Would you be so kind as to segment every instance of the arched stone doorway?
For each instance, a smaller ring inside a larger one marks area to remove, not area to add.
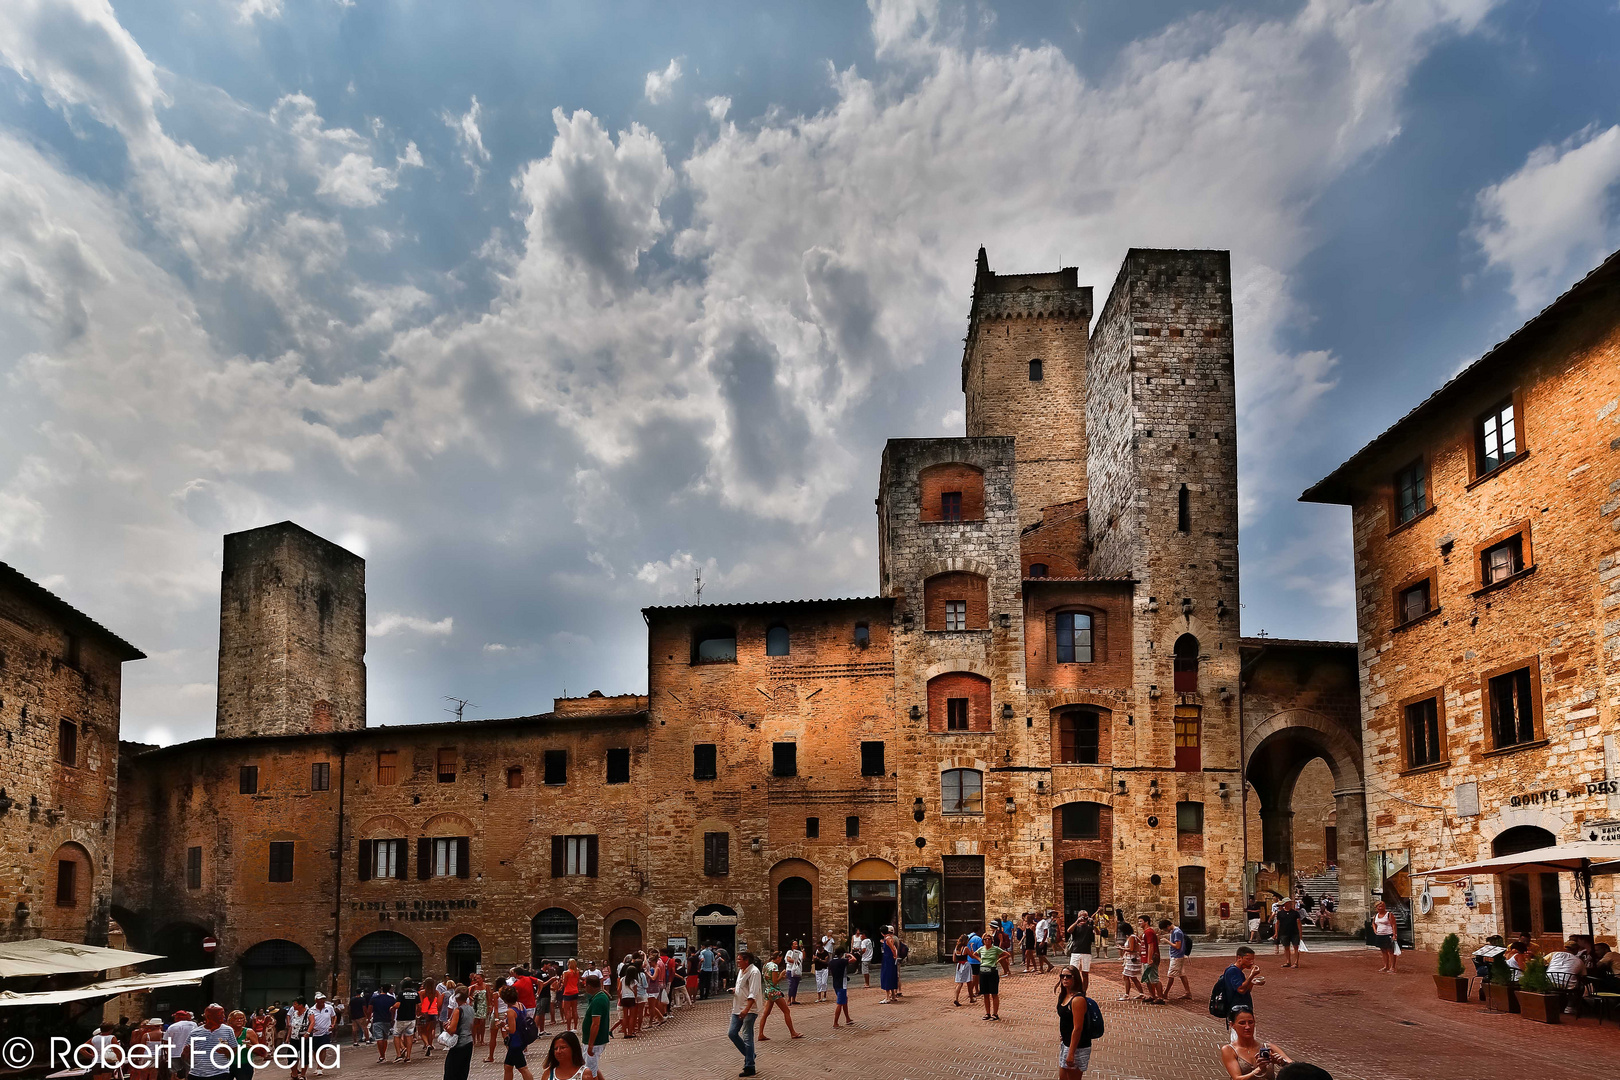
[[[870,858],[859,861],[851,867],[848,873],[849,905],[849,924],[852,929],[859,929],[865,934],[874,938],[881,937],[883,926],[897,923],[898,887],[898,872],[894,865],[882,859]]]
[[[477,938],[470,934],[462,933],[454,936],[447,945],[447,970],[455,981],[464,983],[469,980],[472,974],[478,971],[481,963],[481,946]]]
[[[350,987],[363,992],[370,992],[385,984],[391,984],[397,989],[405,978],[420,980],[422,976],[422,952],[415,942],[401,934],[391,931],[376,931],[360,939],[350,950],[351,975]]]
[[[1528,873],[1503,876],[1499,881],[1503,905],[1503,929],[1509,937],[1527,933],[1550,944],[1562,944],[1564,932],[1559,874]],[[1557,837],[1545,829],[1530,825],[1518,825],[1500,832],[1492,841],[1492,857],[1511,855],[1556,845]]]
[[[575,915],[562,908],[548,908],[537,913],[531,921],[531,960],[537,968],[543,960],[565,961],[579,956],[578,933],[578,921]]]
[[[796,941],[803,945],[812,941],[813,906],[811,882],[802,877],[795,876],[785,878],[778,883],[776,898],[777,924],[777,946],[785,951]]]
[[[315,988],[315,966],[313,957],[301,945],[282,939],[270,939],[256,944],[243,952],[238,961],[241,972],[240,1008],[248,1012],[277,1001],[288,1003],[299,997],[311,1001]]]
[[[609,929],[609,966],[616,971],[619,961],[624,957],[641,949],[643,942],[642,928],[638,922],[628,918],[622,918],[614,922]]]

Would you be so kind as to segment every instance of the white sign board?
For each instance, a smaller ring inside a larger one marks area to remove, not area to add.
[[[1620,820],[1587,821],[1582,828],[1584,837],[1589,840],[1603,842],[1620,842]]]

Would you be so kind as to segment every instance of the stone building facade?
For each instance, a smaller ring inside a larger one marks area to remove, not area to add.
[[[1620,396],[1620,255],[1615,255],[1302,496],[1305,500],[1350,505],[1354,545],[1364,769],[1368,778],[1369,886],[1408,921],[1419,944],[1434,944],[1451,931],[1472,942],[1492,933],[1528,931],[1551,941],[1585,929],[1584,901],[1573,896],[1568,874],[1436,882],[1430,887],[1431,911],[1415,905],[1412,872],[1584,838],[1598,821],[1620,819]],[[1600,934],[1616,934],[1614,879],[1599,878],[1594,897]]]
[[[209,933],[220,940],[220,995],[257,999],[399,976],[570,955],[606,959],[643,944],[708,941],[758,948],[894,923],[924,960],[985,919],[1044,908],[1114,905],[1133,915],[1176,916],[1195,934],[1238,936],[1246,887],[1269,853],[1273,872],[1287,874],[1292,851],[1264,851],[1245,836],[1244,731],[1258,732],[1283,792],[1357,704],[1347,648],[1267,641],[1251,671],[1239,633],[1232,318],[1226,253],[1132,250],[1093,331],[1091,293],[1074,274],[995,275],[981,250],[963,362],[967,436],[889,441],[878,475],[879,596],[648,608],[647,695],[557,700],[549,714],[495,721],[368,728],[363,717],[363,564],[288,523],[232,537],[222,598],[219,737],[165,750],[126,747],[117,914],[136,942],[179,955]],[[1339,816],[1359,816],[1360,784],[1346,773]],[[1248,676],[1264,686],[1252,723],[1242,697]]]
[[[113,876],[122,665],[145,655],[14,568],[0,562],[0,762],[0,894],[0,941],[42,937],[98,945],[107,944]]]

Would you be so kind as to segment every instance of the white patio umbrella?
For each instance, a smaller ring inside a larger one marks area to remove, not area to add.
[[[1573,873],[1581,881],[1585,897],[1589,936],[1595,935],[1591,896],[1591,881],[1593,877],[1620,872],[1620,842],[1581,840],[1478,861],[1418,872],[1413,876],[1503,876],[1522,873]]]

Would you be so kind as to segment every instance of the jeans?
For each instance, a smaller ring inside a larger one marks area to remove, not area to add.
[[[745,1069],[753,1069],[755,1065],[754,1032],[756,1013],[750,1012],[745,1015],[732,1014],[728,1037],[743,1056]]]
[[[714,973],[709,971],[699,971],[699,999],[706,999],[710,996]]]
[[[789,1001],[796,1001],[796,997],[802,976],[790,972],[787,977],[788,987],[788,992],[787,996]]]
[[[447,1051],[444,1058],[443,1075],[444,1080],[467,1080],[474,1048],[470,1041],[465,1045],[459,1045]]]

